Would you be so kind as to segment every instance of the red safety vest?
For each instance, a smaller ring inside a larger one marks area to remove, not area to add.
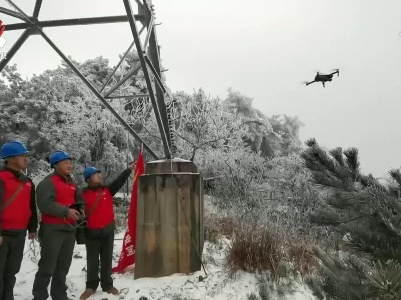
[[[105,187],[106,188],[100,188],[96,190],[87,189],[82,192],[82,196],[85,201],[87,213],[92,212],[88,217],[87,222],[87,229],[101,229],[112,223],[115,219],[114,215],[113,198],[109,190]],[[94,210],[91,212],[93,205],[96,201],[96,199],[103,191],[104,193]]]
[[[55,202],[63,206],[68,207],[73,204],[75,204],[76,189],[76,185],[72,182],[68,182],[62,177],[56,174],[52,174],[50,178],[54,186],[55,192],[56,193]],[[69,218],[61,218],[57,216],[45,214],[43,212],[41,221],[45,224],[63,224],[68,223],[72,225],[76,223],[75,219]]]
[[[3,230],[20,230],[27,229],[30,218],[32,213],[30,207],[31,194],[32,184],[30,180],[23,183],[23,186],[21,190],[5,209],[1,211],[1,226]],[[22,182],[16,178],[16,176],[11,172],[7,170],[2,170],[0,173],[0,179],[2,180],[4,189],[4,193],[2,201],[2,204],[6,203],[18,188]]]

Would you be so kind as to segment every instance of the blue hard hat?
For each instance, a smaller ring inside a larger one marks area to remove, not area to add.
[[[94,167],[88,167],[84,170],[83,174],[84,180],[87,181],[92,175],[96,173],[100,173],[101,171]]]
[[[53,167],[54,165],[55,164],[59,162],[67,159],[71,159],[71,158],[66,152],[62,151],[57,151],[53,153],[52,153],[50,157],[50,166]]]
[[[11,141],[13,142],[8,142],[4,144],[3,145],[1,149],[1,158],[4,159],[10,157],[16,156],[29,154],[29,152],[26,147],[25,145],[20,142],[16,141]]]

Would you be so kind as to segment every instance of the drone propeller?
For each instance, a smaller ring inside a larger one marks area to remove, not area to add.
[[[332,72],[337,72],[338,77],[339,75],[339,69],[333,69]]]
[[[310,84],[316,82],[314,81],[309,81],[311,82],[305,81],[301,83],[307,86]]]

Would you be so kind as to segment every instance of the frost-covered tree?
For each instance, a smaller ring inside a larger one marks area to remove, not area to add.
[[[313,138],[307,142],[308,148],[301,154],[307,168],[311,171],[314,182],[327,192],[326,204],[313,214],[311,220],[319,225],[330,226],[338,233],[344,246],[343,252],[338,255],[324,252],[316,248],[316,255],[322,260],[322,266],[319,276],[309,280],[309,284],[320,299],[399,299],[401,292],[401,206],[400,202],[401,182],[401,173],[398,169],[389,172],[393,183],[389,185],[382,184],[371,175],[365,175],[361,173],[358,151],[355,147],[345,150],[337,148],[326,153]]]
[[[243,123],[246,127],[247,133],[243,138],[247,146],[253,151],[266,158],[271,158],[276,156],[289,155],[295,153],[299,153],[301,144],[299,136],[299,131],[303,124],[297,117],[292,117],[285,115],[275,115],[268,117],[260,111],[252,106],[253,99],[229,88],[227,97],[224,102],[226,108],[238,117],[242,118]]]
[[[63,62],[59,68],[48,70],[27,80],[22,79],[15,66],[8,66],[2,74],[7,84],[0,81],[0,142],[12,139],[19,139],[25,142],[32,151],[31,162],[31,172],[48,169],[46,161],[51,151],[61,148],[71,153],[75,159],[77,179],[84,167],[90,164],[102,168],[106,178],[110,179],[129,161],[135,156],[139,145],[72,71]],[[252,106],[252,99],[231,90],[224,101],[207,95],[201,89],[191,95],[181,92],[175,93],[172,100],[169,93],[166,97],[167,105],[172,104],[173,130],[175,134],[177,151],[175,156],[195,161],[206,178],[225,177],[228,185],[234,187],[229,191],[236,191],[238,198],[249,199],[249,193],[266,180],[266,170],[275,169],[274,165],[280,156],[283,160],[279,164],[284,165],[288,156],[294,154],[296,148],[288,145],[299,145],[298,131],[301,123],[296,119],[285,116],[275,116],[268,118]],[[108,100],[110,104],[134,129],[153,150],[162,156],[163,146],[152,105],[148,97],[142,98],[115,98]],[[98,57],[82,62],[72,61],[77,67],[98,90],[102,87],[112,70],[107,59]],[[141,70],[111,95],[148,94],[147,87]],[[105,92],[139,64],[137,53],[133,50],[112,78]]]
[[[87,164],[96,165],[103,169],[105,177],[114,176],[120,171],[127,162],[126,150],[134,148],[131,138],[131,147],[127,143],[126,134],[121,130],[121,126],[108,110],[104,108],[79,78],[63,65],[54,70],[49,70],[39,75],[35,75],[29,80],[23,80],[14,67],[7,67],[3,73],[9,84],[0,94],[1,119],[0,124],[0,141],[15,139],[24,141],[31,150],[32,167],[31,171],[35,172],[44,166],[50,152],[59,149],[68,151],[75,159],[77,178],[81,179],[80,173]],[[81,64],[74,62],[92,83],[98,86],[105,81],[111,69],[108,65],[108,61],[102,58],[98,58]],[[129,114],[125,108],[125,100],[113,100],[112,106],[125,118],[129,118]]]
[[[201,152],[207,152],[216,149],[229,153],[231,149],[245,147],[242,138],[246,132],[241,118],[237,117],[233,114],[226,110],[222,102],[217,98],[208,97],[201,89],[190,96],[180,92],[175,97],[176,104],[172,116],[174,123],[174,130],[177,137],[177,147],[180,151],[179,155],[192,161],[196,161],[196,155]]]

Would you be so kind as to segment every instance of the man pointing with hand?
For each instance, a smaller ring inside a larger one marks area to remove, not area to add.
[[[37,204],[42,216],[39,232],[39,239],[41,246],[41,257],[38,265],[39,267],[33,286],[33,292],[34,300],[43,300],[48,299],[49,295],[47,289],[51,279],[50,297],[55,300],[68,300],[67,293],[66,279],[71,263],[75,243],[76,235],[77,220],[82,218],[85,214],[85,205],[81,195],[81,192],[72,179],[73,164],[70,156],[65,151],[56,151],[50,157],[50,166],[54,168],[54,172],[41,181],[37,187]]]

